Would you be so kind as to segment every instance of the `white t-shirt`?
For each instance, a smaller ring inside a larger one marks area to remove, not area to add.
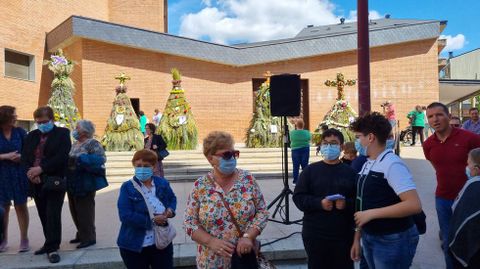
[[[394,191],[398,195],[407,191],[416,189],[416,186],[413,180],[413,176],[408,168],[401,158],[395,154],[389,149],[387,149],[379,155],[376,160],[367,159],[367,162],[363,165],[362,169],[359,174],[362,175],[367,175],[371,171],[383,173],[385,178],[390,186]]]

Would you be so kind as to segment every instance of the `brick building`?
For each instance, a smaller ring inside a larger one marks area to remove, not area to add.
[[[143,110],[150,118],[155,108],[163,109],[171,87],[170,68],[177,67],[183,74],[183,85],[197,122],[201,138],[215,128],[233,133],[238,143],[242,142],[252,114],[254,91],[263,79],[264,72],[268,70],[274,74],[297,73],[302,76],[303,102],[307,127],[313,131],[336,99],[336,89],[324,86],[324,80],[335,78],[337,72],[343,72],[346,78],[355,79],[357,75],[356,58],[356,23],[347,23],[305,28],[295,37],[272,41],[226,46],[166,34],[166,0],[129,1],[125,0],[81,1],[28,1],[24,0],[2,6],[0,14],[0,47],[3,51],[0,55],[0,72],[4,74],[0,79],[0,104],[16,105],[19,121],[32,121],[32,112],[37,106],[46,104],[50,94],[51,73],[41,62],[57,49],[62,47],[67,57],[77,62],[72,78],[76,86],[75,100],[83,118],[92,120],[97,126],[97,134],[102,136],[115,94],[114,88],[118,82],[112,78],[123,71],[133,79],[128,84],[128,94],[138,109]],[[372,21],[370,25],[372,109],[380,110],[380,104],[388,99],[395,103],[400,121],[416,104],[425,105],[439,98],[438,55],[445,44],[437,39],[445,26],[445,22],[428,20],[403,20],[387,18]],[[357,108],[357,87],[346,87],[346,97]]]

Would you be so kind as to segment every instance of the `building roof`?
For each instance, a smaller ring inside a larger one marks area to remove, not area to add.
[[[232,45],[222,45],[138,28],[77,16],[72,16],[47,34],[47,47],[50,52],[66,46],[80,38],[98,41],[173,55],[233,66],[244,66],[297,59],[316,56],[356,50],[357,44],[356,23],[349,23],[305,28],[296,36],[291,38],[255,43]],[[370,46],[375,47],[436,38],[440,35],[442,22],[435,20],[412,20],[380,19],[371,21],[370,28]]]
[[[450,104],[456,101],[461,100],[476,93],[480,91],[480,80],[458,79],[439,79],[439,101],[445,104]]]

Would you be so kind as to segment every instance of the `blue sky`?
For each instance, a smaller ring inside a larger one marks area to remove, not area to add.
[[[169,33],[214,42],[228,44],[276,39],[294,36],[300,30],[308,24],[318,25],[336,23],[339,17],[345,17],[349,20],[355,20],[356,0],[209,0],[168,0],[169,20]],[[443,33],[448,42],[448,50],[452,50],[455,55],[480,47],[479,22],[477,18],[480,7],[480,0],[373,0],[369,0],[369,8],[372,17],[383,17],[386,13],[395,18],[447,20],[448,24]],[[448,54],[445,49],[443,55]]]

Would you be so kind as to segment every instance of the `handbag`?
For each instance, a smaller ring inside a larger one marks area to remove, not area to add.
[[[266,259],[260,251],[261,245],[259,241],[255,240],[254,244],[255,250],[247,254],[243,254],[241,257],[237,255],[236,251],[233,252],[231,263],[231,269],[276,269],[276,266],[271,263],[268,259]],[[231,210],[222,193],[217,192],[221,198],[225,208],[226,208],[240,238],[243,234],[238,223],[235,218]]]
[[[155,224],[152,219],[153,224],[154,237],[155,241],[156,248],[161,250],[164,249],[171,244],[176,235],[176,231],[174,227],[167,222],[167,226],[160,226]],[[147,200],[143,192],[138,184],[132,179],[131,180],[133,185],[137,191],[141,194],[144,199],[151,217],[153,219],[155,217],[153,208]]]
[[[67,181],[65,177],[56,176],[52,176],[42,175],[41,180],[43,184],[42,190],[47,191],[61,192],[66,191],[67,187]]]
[[[157,153],[159,158],[163,160],[165,158],[168,156],[169,156],[169,154],[168,150],[164,149],[162,150],[158,150]]]

